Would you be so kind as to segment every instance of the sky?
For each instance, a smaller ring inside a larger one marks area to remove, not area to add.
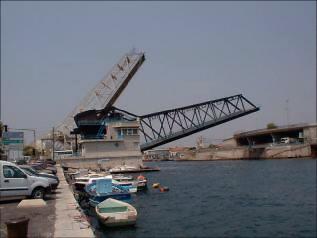
[[[236,132],[264,128],[270,121],[278,125],[316,122],[316,1],[276,1],[260,2],[256,1],[194,2],[101,2],[79,1],[63,2],[59,1],[45,2],[1,2],[1,120],[11,128],[35,128],[38,137],[46,133],[61,122],[66,116],[103,77],[119,59],[124,54],[135,48],[145,52],[146,60],[117,101],[115,106],[140,115],[176,107],[183,106],[242,93],[247,98],[262,109],[257,112],[190,136],[167,145],[195,145],[198,136],[202,136],[207,142],[214,143],[221,139],[230,137]],[[32,133],[27,133],[26,137],[32,138]]]

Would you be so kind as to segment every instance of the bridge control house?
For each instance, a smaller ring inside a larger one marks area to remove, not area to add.
[[[139,121],[113,109],[107,113],[105,110],[91,110],[80,113],[74,117],[77,127],[72,133],[80,137],[77,141],[77,148],[79,156],[75,158],[68,158],[63,161],[65,163],[70,167],[91,168],[93,169],[97,167],[104,169],[108,169],[121,166],[136,167],[142,166],[142,154],[139,147],[140,142],[139,127]]]

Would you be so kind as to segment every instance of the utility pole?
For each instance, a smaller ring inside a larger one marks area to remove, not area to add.
[[[54,162],[55,158],[55,139],[54,132],[54,128],[53,126],[52,135],[53,139],[52,142],[53,140],[52,147],[52,159]]]
[[[286,118],[287,126],[289,126],[289,99],[287,99],[286,102],[286,109],[285,107],[286,111]]]

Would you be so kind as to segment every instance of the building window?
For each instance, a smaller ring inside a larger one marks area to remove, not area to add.
[[[128,128],[127,131],[127,135],[133,135],[133,129]]]
[[[134,128],[121,128],[120,130],[120,134],[121,136],[128,135],[138,135],[138,129]]]

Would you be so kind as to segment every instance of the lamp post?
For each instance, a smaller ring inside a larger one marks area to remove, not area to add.
[[[52,129],[52,143],[53,141],[52,146],[52,159],[54,162],[55,158],[55,139],[54,130],[54,126]]]

